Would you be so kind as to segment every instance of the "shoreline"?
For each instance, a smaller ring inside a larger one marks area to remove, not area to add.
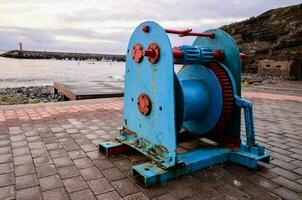
[[[50,102],[56,102],[63,101],[63,97],[59,94],[55,94],[53,86],[47,85],[43,86],[33,86],[25,87],[0,88],[0,106],[5,105],[29,104],[45,103]]]

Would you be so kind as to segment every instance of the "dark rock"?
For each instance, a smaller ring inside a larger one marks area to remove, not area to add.
[[[277,76],[288,79],[301,79],[302,77],[302,4],[270,10],[256,17],[251,17],[250,19],[240,22],[224,26],[221,28],[234,37],[241,51],[248,54],[249,59],[245,61],[243,70],[246,72],[255,72],[262,76]]]

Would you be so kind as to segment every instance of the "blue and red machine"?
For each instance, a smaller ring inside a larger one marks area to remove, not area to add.
[[[230,161],[255,169],[258,161],[269,162],[269,154],[265,152],[264,148],[255,142],[252,106],[251,102],[241,98],[241,57],[238,47],[230,35],[219,29],[209,30],[203,33],[194,32],[190,29],[181,31],[166,29],[154,22],[147,21],[139,25],[133,33],[129,42],[126,58],[124,106],[124,121],[123,128],[117,137],[117,141],[105,142],[100,143],[99,147],[109,155],[123,153],[131,146],[151,159],[149,162],[133,166],[133,174],[143,176],[146,187],[166,182],[176,177],[190,173],[215,164]],[[198,36],[192,45],[185,45],[172,48],[167,32],[181,36]],[[206,138],[210,144],[200,146],[185,152],[179,152],[179,143],[191,141],[200,141],[200,138]],[[241,112],[242,108],[244,112],[246,132],[246,139],[241,139]],[[183,65],[182,70],[176,74],[174,68],[175,63]]]

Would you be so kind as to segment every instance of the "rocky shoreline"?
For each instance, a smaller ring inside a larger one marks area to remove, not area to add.
[[[63,101],[63,97],[59,94],[55,94],[54,92],[54,88],[51,86],[29,86],[31,87],[27,87],[5,88],[0,88],[0,105],[6,105],[27,104],[32,104],[39,103],[54,102]]]

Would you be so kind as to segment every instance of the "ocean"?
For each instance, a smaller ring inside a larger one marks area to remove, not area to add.
[[[0,88],[13,87],[29,86],[33,86],[52,85],[54,81],[83,81],[90,80],[88,81],[97,80],[97,81],[104,80],[123,80],[124,76],[125,63],[123,62],[78,61],[33,59],[16,59],[0,57]],[[5,51],[0,51],[0,54],[4,52]]]

